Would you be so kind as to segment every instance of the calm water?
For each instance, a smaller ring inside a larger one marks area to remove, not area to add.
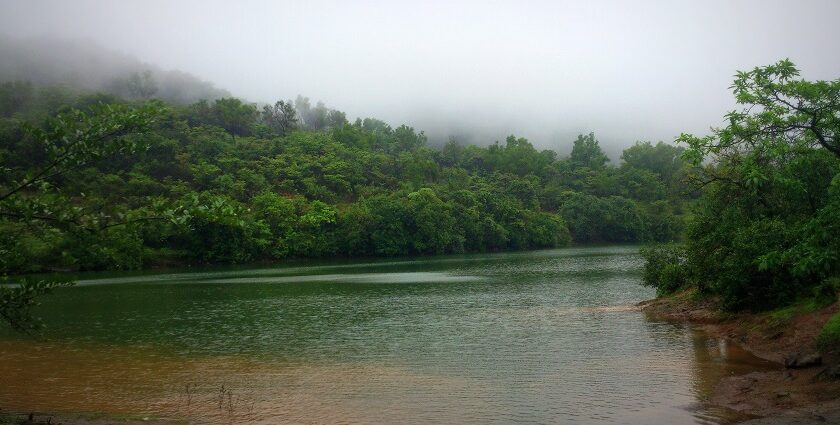
[[[646,318],[633,304],[655,295],[639,284],[641,260],[634,247],[604,247],[380,262],[302,265],[274,268],[211,270],[150,275],[82,275],[78,286],[58,291],[37,310],[48,326],[40,340],[0,332],[0,408],[13,411],[96,412],[190,419],[197,423],[605,423],[725,423],[737,419],[728,412],[705,408],[702,403],[719,377],[767,366],[748,355],[685,327]]]

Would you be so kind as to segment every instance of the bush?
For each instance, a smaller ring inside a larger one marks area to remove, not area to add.
[[[688,275],[686,263],[686,251],[681,245],[673,244],[663,244],[643,247],[640,252],[646,262],[643,271],[643,284],[655,288],[658,296],[666,295],[670,294],[687,285],[688,281]]]
[[[840,289],[840,277],[835,277],[824,280],[821,284],[814,288],[814,302],[816,307],[820,308],[828,306],[837,301],[837,297],[838,289]]]
[[[81,232],[66,239],[64,249],[66,266],[83,270],[100,270],[104,269],[127,270],[140,269],[143,263],[143,241],[136,229],[130,226],[117,226],[110,229],[97,232]]]

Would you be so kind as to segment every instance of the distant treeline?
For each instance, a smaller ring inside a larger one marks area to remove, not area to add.
[[[112,51],[87,41],[58,39],[46,37],[22,39],[9,38],[0,36],[0,81],[29,81],[38,85],[61,86],[67,91],[77,93],[94,91],[112,94],[124,99],[145,99],[153,97],[175,104],[184,105],[203,99],[215,100],[230,95],[227,91],[217,88],[212,84],[187,73],[173,70],[164,70],[154,65],[145,63],[133,57]]]
[[[547,248],[586,243],[629,243],[678,240],[691,191],[683,182],[692,168],[679,157],[683,149],[662,143],[637,143],[624,151],[621,165],[611,165],[592,133],[577,137],[570,156],[562,159],[552,150],[537,151],[526,139],[511,136],[488,147],[459,145],[453,142],[435,150],[427,146],[424,134],[404,125],[394,128],[379,120],[368,118],[349,123],[343,113],[301,97],[260,108],[233,98],[197,102],[187,106],[127,100],[108,94],[75,94],[59,89],[22,82],[0,84],[0,163],[4,169],[0,182],[0,267],[4,274],[57,270],[134,269],[156,264],[231,263],[299,257],[420,255]]]

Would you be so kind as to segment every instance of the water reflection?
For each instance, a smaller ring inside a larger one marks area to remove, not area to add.
[[[715,386],[725,377],[744,374],[759,370],[767,371],[780,369],[780,365],[758,358],[735,343],[723,338],[712,338],[700,331],[694,330],[691,335],[696,360],[693,362],[694,376],[692,387],[698,399],[704,401],[709,399]],[[733,422],[753,418],[749,416],[701,404],[695,413],[700,423],[710,423]]]
[[[436,258],[426,260],[302,266],[248,270],[218,270],[160,275],[83,277],[85,285],[61,291],[40,310],[49,326],[45,341],[30,341],[13,334],[0,335],[0,408],[56,412],[95,411],[193,418],[203,423],[353,422],[360,423],[525,423],[725,423],[727,415],[702,408],[702,402],[718,378],[754,366],[729,347],[724,350],[686,327],[646,319],[634,304],[653,295],[638,283],[641,262],[634,247],[608,247],[527,253]]]

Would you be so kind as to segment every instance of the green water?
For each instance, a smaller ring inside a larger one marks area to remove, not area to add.
[[[683,326],[647,318],[633,304],[654,296],[653,291],[639,285],[642,262],[635,247],[596,247],[518,253],[350,263],[295,264],[287,267],[214,270],[135,275],[82,275],[76,287],[60,290],[38,309],[48,327],[39,341],[5,332],[0,337],[0,408],[60,412],[93,411],[187,418],[199,423],[302,423],[323,422],[402,423],[724,423],[733,420],[731,414],[704,407],[702,402],[719,377],[763,367],[756,359]]]

